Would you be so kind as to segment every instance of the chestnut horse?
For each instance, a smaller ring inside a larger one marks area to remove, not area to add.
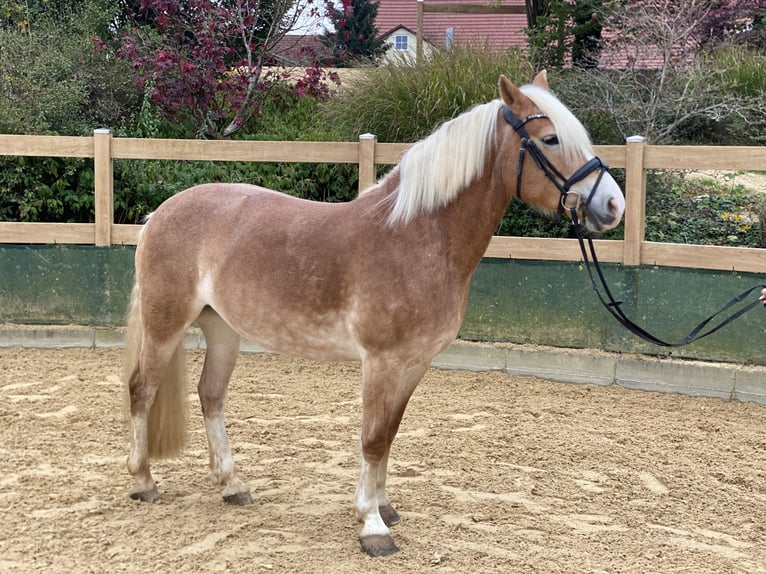
[[[136,282],[131,300],[126,370],[132,427],[128,468],[136,483],[130,497],[151,502],[160,497],[149,468],[149,458],[177,455],[184,446],[186,394],[183,342],[186,329],[196,321],[206,338],[206,357],[198,389],[208,441],[211,474],[227,503],[252,503],[248,486],[238,477],[229,447],[223,412],[227,389],[243,336],[270,350],[318,360],[360,360],[362,364],[361,474],[355,496],[355,515],[362,524],[359,540],[364,551],[376,557],[397,551],[389,526],[400,520],[385,491],[390,449],[410,396],[434,357],[455,339],[464,316],[471,277],[514,195],[547,213],[571,207],[590,230],[610,229],[620,222],[625,205],[622,192],[593,152],[587,132],[570,111],[551,94],[543,71],[529,85],[518,88],[503,76],[499,82],[500,99],[477,106],[448,122],[406,151],[399,165],[378,183],[347,204],[314,203],[255,186],[240,184],[208,184],[190,188],[165,201],[147,221],[136,251]],[[554,171],[543,172],[539,155],[524,164],[524,152],[533,144]],[[596,162],[597,169],[581,169]]]

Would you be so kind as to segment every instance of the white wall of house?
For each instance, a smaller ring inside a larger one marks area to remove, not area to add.
[[[399,28],[385,37],[384,42],[390,46],[384,55],[381,63],[406,63],[410,64],[415,63],[416,59],[417,39],[415,34],[404,28]],[[424,56],[428,57],[434,48],[424,40],[423,45]]]

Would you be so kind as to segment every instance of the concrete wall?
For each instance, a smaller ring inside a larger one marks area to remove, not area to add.
[[[766,310],[755,309],[711,336],[679,349],[662,348],[643,342],[617,323],[601,305],[593,291],[587,272],[581,264],[566,262],[515,261],[489,259],[482,261],[474,277],[469,309],[461,332],[461,338],[490,341],[506,341],[578,348],[595,348],[610,351],[645,353],[708,360],[766,364]],[[766,283],[763,275],[651,266],[629,267],[618,265],[604,265],[607,281],[615,298],[624,301],[623,310],[635,322],[659,338],[669,342],[679,341],[694,327],[732,298],[753,285]]]
[[[124,324],[128,300],[133,282],[133,269],[134,247],[102,247],[70,245],[1,245],[0,250],[0,322],[36,324],[69,324],[111,326]]]
[[[618,324],[600,305],[592,289],[585,269],[577,263],[520,261],[485,259],[480,265],[474,277],[467,315],[461,333],[461,339],[495,341],[666,355],[689,358],[766,365],[766,310],[755,309],[718,333],[690,346],[670,351],[643,343]],[[2,245],[0,249],[0,322],[26,324],[112,326],[123,325],[133,278],[133,247],[110,247],[43,245]],[[631,318],[661,338],[671,341],[679,340],[694,326],[735,295],[753,285],[766,282],[766,277],[759,275],[645,266],[640,268],[606,265],[607,278],[615,297],[625,300],[624,309]]]

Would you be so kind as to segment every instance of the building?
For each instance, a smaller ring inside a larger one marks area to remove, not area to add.
[[[447,49],[455,45],[480,44],[492,49],[501,50],[516,46],[525,46],[527,38],[523,30],[527,25],[526,14],[521,11],[516,14],[425,13],[423,17],[423,37],[425,54],[432,49]],[[379,32],[391,46],[386,55],[387,58],[402,58],[406,60],[415,58],[418,14],[418,0],[380,0],[376,21],[376,26]],[[484,6],[488,5],[488,0],[439,0],[439,4],[455,4]],[[524,7],[524,0],[502,0],[498,5]]]

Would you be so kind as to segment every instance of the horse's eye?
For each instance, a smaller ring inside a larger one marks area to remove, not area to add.
[[[555,135],[550,135],[542,138],[542,142],[546,145],[550,146],[554,146],[559,145],[559,140],[557,136]]]

